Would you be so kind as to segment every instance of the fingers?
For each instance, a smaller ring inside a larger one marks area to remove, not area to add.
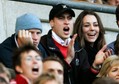
[[[75,41],[75,40],[77,36],[77,34],[74,34],[70,42],[73,46]]]
[[[112,51],[113,50],[109,49],[105,51],[105,56],[107,57],[111,55],[112,55]]]
[[[32,36],[31,32],[30,32],[27,30],[19,30],[18,35],[17,41],[18,40],[19,41],[18,45],[20,46],[25,44],[30,43],[32,44],[33,43]]]
[[[105,45],[101,48],[100,52],[101,50],[102,52],[106,50],[107,49],[107,45]]]
[[[74,34],[72,39],[74,42],[77,36],[77,34]]]
[[[18,35],[18,37],[24,38],[28,38],[31,37],[31,33],[27,30],[19,30]]]

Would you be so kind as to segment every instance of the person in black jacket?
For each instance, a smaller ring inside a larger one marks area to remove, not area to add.
[[[20,47],[21,46],[29,43],[34,45],[35,46],[42,52],[42,56],[45,57],[46,55],[45,51],[39,42],[41,37],[42,30],[42,26],[40,21],[38,17],[33,14],[29,13],[25,13],[27,14],[24,14],[21,16],[17,18],[16,23],[15,33],[10,37],[9,37],[4,41],[0,44],[0,54],[1,52],[0,58],[0,62],[2,62],[5,66],[9,68],[13,68],[12,59],[13,54],[14,50],[15,49]]]
[[[106,44],[104,34],[105,34],[105,30],[104,28],[101,20],[97,13],[93,12],[95,11],[87,10],[85,10],[81,12],[78,16],[74,24],[74,27],[73,34],[77,33],[78,35],[76,40],[79,41],[81,47],[85,48],[86,51],[88,55],[88,60],[90,65],[92,65],[93,61],[94,63],[95,57],[96,55],[99,50]]]
[[[76,33],[72,38],[70,38],[73,28],[73,18],[75,15],[74,11],[68,6],[65,4],[58,4],[54,6],[53,7],[50,12],[49,17],[49,21],[52,28],[53,29],[49,30],[48,34],[41,37],[41,41],[40,42],[46,51],[46,52],[48,55],[49,56],[55,56],[55,55],[59,57],[63,62],[64,66],[64,84],[89,84],[93,83],[91,82],[94,78],[97,75],[93,73],[96,72],[97,74],[97,67],[95,67],[91,68],[88,62],[87,52],[86,52],[84,48],[81,48],[78,44],[78,42],[75,42],[75,37],[76,39],[77,35]],[[106,47],[105,45],[98,53],[96,56],[96,60],[94,61],[93,66],[95,66],[103,62],[106,57],[103,51],[107,48]],[[96,69],[93,69],[94,68]]]

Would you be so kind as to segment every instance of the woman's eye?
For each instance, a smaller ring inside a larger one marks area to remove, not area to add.
[[[31,61],[33,59],[31,57],[27,57],[26,59],[27,61]]]
[[[99,24],[94,24],[95,27],[99,26],[97,25]]]
[[[117,70],[118,69],[113,69],[112,72],[116,72]]]
[[[84,25],[84,27],[89,27],[89,25]]]

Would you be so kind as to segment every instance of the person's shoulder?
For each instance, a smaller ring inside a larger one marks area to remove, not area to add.
[[[15,39],[14,35],[15,37],[14,33],[13,35],[7,38],[0,44],[0,48],[3,48],[4,50],[4,47],[7,48],[11,46],[14,46],[15,44]]]
[[[113,47],[114,47],[114,45],[115,41],[112,42],[107,45],[108,48]]]

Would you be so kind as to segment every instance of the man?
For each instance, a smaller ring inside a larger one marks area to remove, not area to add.
[[[52,28],[53,29],[49,30],[48,34],[41,37],[41,41],[40,41],[45,50],[48,55],[49,56],[53,56],[55,55],[59,57],[62,61],[64,65],[64,84],[91,84],[91,82],[94,78],[96,74],[92,73],[93,71],[94,73],[94,69],[98,69],[99,68],[95,67],[96,65],[101,63],[103,62],[105,57],[102,56],[106,55],[102,52],[105,50],[106,46],[105,46],[99,51],[97,57],[96,55],[96,59],[93,64],[93,69],[90,70],[90,66],[88,62],[87,53],[84,49],[77,45],[78,42],[75,42],[76,35],[73,36],[71,40],[70,35],[71,35],[73,28],[73,18],[75,15],[74,11],[68,6],[64,4],[60,4],[53,6],[53,7],[50,12],[49,17],[49,21]]]
[[[43,73],[50,73],[55,75],[58,79],[60,83],[61,84],[63,84],[63,80],[65,79],[63,77],[64,71],[63,65],[62,61],[57,57],[52,56],[45,58],[43,61]]]
[[[118,54],[116,53],[115,52],[115,46],[114,48],[115,44],[116,41],[114,41],[109,44],[108,45],[107,47],[109,47],[107,48],[112,50],[112,54]],[[115,12],[116,16],[116,20],[118,27],[119,25],[119,7],[118,5]],[[118,35],[119,37],[119,33],[117,36],[117,39],[118,37],[119,39]],[[117,40],[117,42],[118,42],[118,38]],[[117,44],[118,44],[118,43],[117,43]]]
[[[119,4],[119,0],[104,0],[104,4],[110,5],[113,6],[118,6]]]
[[[8,38],[0,44],[0,54],[1,52],[0,58],[0,62],[2,62],[5,66],[9,68],[13,68],[12,62],[12,58],[14,50],[14,49],[18,48],[23,45],[28,44],[29,44],[29,43],[34,45],[36,47],[42,52],[44,58],[45,55],[46,57],[45,52],[43,48],[39,43],[41,36],[42,30],[42,26],[40,21],[38,17],[33,14],[29,13],[28,13],[26,14],[25,14],[17,18],[16,23],[15,34],[14,34],[10,37]]]
[[[49,21],[52,28],[53,29],[49,30],[48,34],[43,36],[42,38],[41,36],[41,41],[40,41],[43,46],[45,49],[48,55],[48,56],[52,56],[56,55],[63,61],[65,62],[63,63],[66,63],[65,59],[67,55],[67,48],[69,43],[71,39],[70,37],[73,27],[73,18],[75,15],[74,11],[71,8],[64,4],[60,4],[53,6],[53,7],[50,12],[49,17]],[[65,83],[67,84],[71,84],[70,81],[70,77],[69,79],[67,75],[65,78],[64,76],[64,80],[66,79]],[[67,70],[66,72],[68,72]]]

